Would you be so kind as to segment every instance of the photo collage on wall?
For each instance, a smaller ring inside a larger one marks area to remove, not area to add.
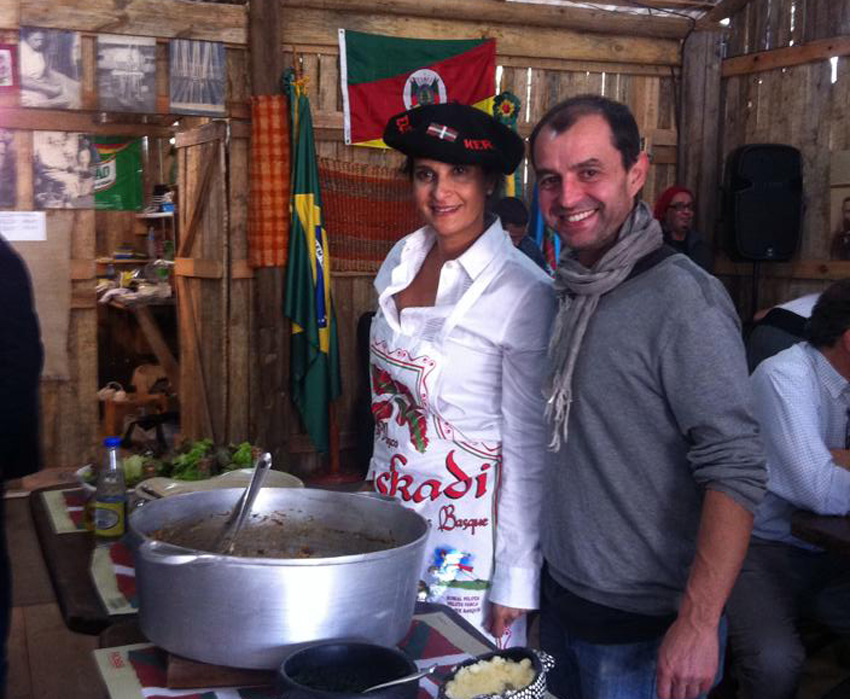
[[[73,132],[45,131],[34,131],[33,136],[33,192],[36,209],[95,208],[94,192],[97,152],[91,135]]]
[[[99,137],[79,132],[33,131],[33,196],[36,209],[87,208],[140,211],[143,206],[142,181],[142,144],[140,139],[128,137]],[[19,93],[21,106],[46,109],[80,109],[82,105],[81,37],[79,32],[21,26],[19,44],[0,44],[0,93]],[[112,112],[157,113],[156,38],[105,34],[96,36],[96,75],[97,109]],[[169,41],[170,113],[221,117],[226,114],[226,51],[223,43],[182,39]],[[17,199],[16,155],[14,132],[0,128],[0,208],[15,208]]]
[[[107,111],[122,111],[152,113],[156,111],[155,75],[156,71],[156,40],[152,38],[143,38],[114,35],[98,35],[97,40],[97,74],[99,109]]]

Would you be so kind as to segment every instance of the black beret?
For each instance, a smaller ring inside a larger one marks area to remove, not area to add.
[[[383,141],[389,146],[411,157],[427,158],[452,164],[472,164],[499,171],[507,175],[515,171],[524,154],[524,143],[516,133],[479,109],[456,103],[444,103],[417,107],[393,116],[388,122],[383,134]]]

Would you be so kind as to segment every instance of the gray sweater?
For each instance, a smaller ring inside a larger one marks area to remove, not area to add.
[[[585,334],[573,378],[573,396],[567,444],[551,460],[542,527],[542,548],[554,579],[574,594],[594,602],[630,612],[658,615],[676,612],[692,561],[705,488],[722,492],[752,512],[763,497],[766,479],[764,454],[752,408],[745,356],[736,312],[722,284],[682,255],[674,255],[603,296]]]

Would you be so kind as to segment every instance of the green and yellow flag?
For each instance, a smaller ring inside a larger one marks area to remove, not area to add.
[[[319,452],[327,452],[329,445],[329,406],[341,393],[337,329],[330,288],[330,259],[323,217],[310,107],[303,82],[296,81],[291,74],[287,80],[291,110],[292,149],[291,226],[284,306],[284,314],[292,320],[290,370],[292,398],[300,413],[310,438]]]

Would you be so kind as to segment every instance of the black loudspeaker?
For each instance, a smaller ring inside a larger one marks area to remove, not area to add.
[[[724,214],[728,252],[733,258],[757,261],[779,261],[791,259],[799,240],[803,214],[802,187],[802,164],[800,152],[793,146],[772,144],[752,144],[737,148],[727,158],[724,180]]]

